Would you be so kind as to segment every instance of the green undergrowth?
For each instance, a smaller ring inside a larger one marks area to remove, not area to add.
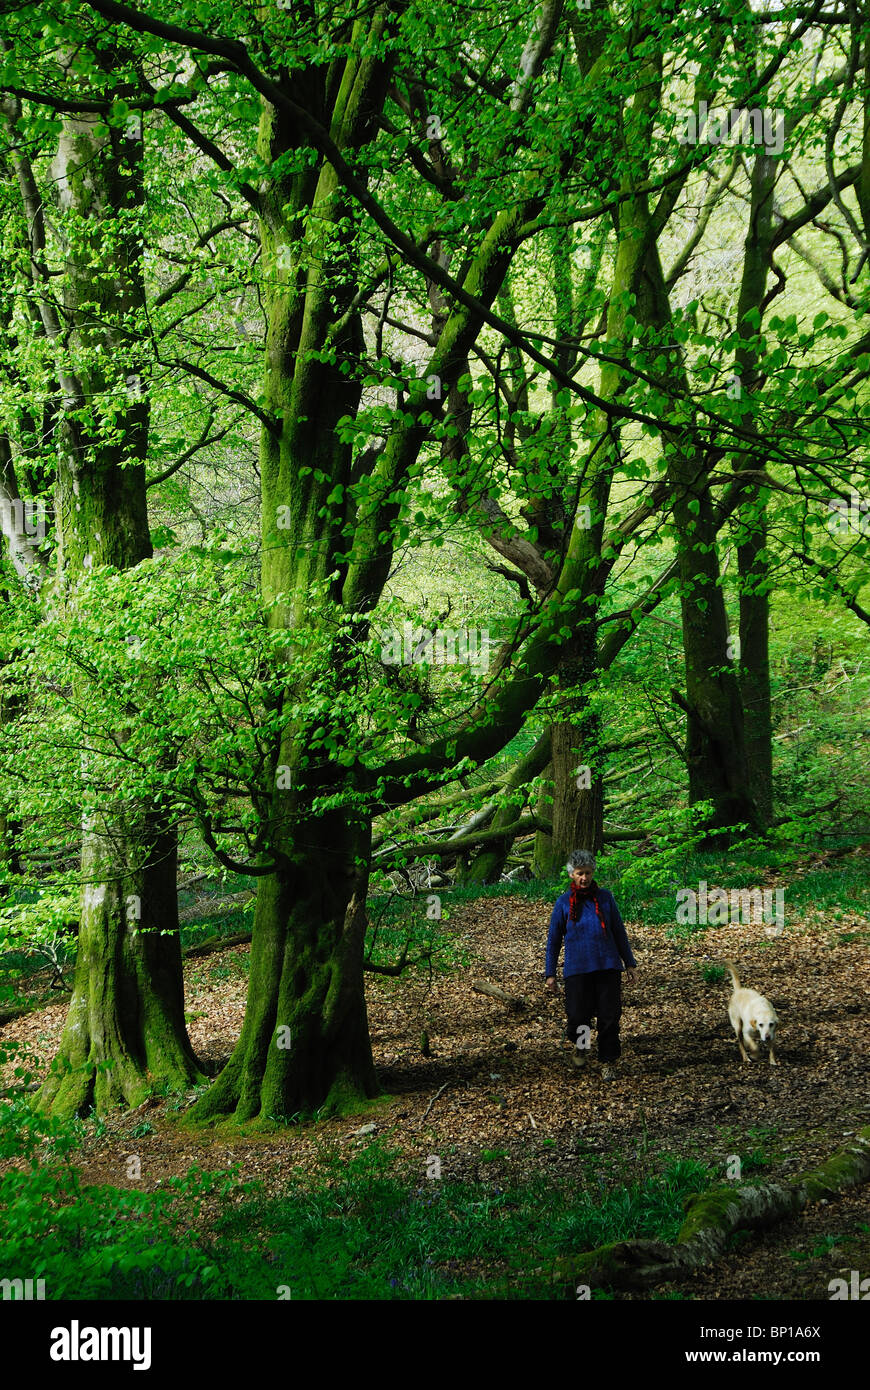
[[[468,964],[468,954],[459,946],[449,908],[457,899],[441,890],[432,888],[412,897],[399,894],[370,897],[367,906],[369,924],[366,934],[365,952],[367,963],[388,968],[403,964],[402,975],[417,972],[444,973]]]
[[[260,1261],[246,1265],[244,1298],[269,1298],[282,1286],[298,1299],[434,1299],[448,1297],[546,1298],[567,1296],[565,1289],[553,1286],[552,1269],[558,1257],[617,1239],[643,1235],[672,1240],[682,1222],[683,1197],[706,1186],[711,1177],[701,1164],[679,1162],[633,1186],[604,1189],[581,1178],[559,1182],[541,1177],[507,1189],[494,1182],[451,1181],[446,1177],[410,1179],[400,1166],[398,1156],[376,1142],[346,1161],[339,1153],[322,1163],[316,1180],[295,1169],[280,1197],[254,1195],[248,1204],[228,1212],[217,1225],[225,1253],[254,1226],[260,1233]]]
[[[799,847],[750,844],[730,851],[704,852],[673,845],[655,853],[640,853],[636,847],[609,846],[598,856],[596,880],[614,894],[625,921],[665,926],[673,939],[687,938],[706,929],[706,923],[676,923],[677,892],[687,888],[699,893],[701,881],[727,891],[780,886],[784,892],[785,928],[804,922],[807,908],[814,908],[836,922],[846,913],[866,916],[870,928],[870,875],[867,857],[860,854],[831,859],[827,864],[809,866],[807,851]],[[452,931],[450,909],[482,899],[519,899],[542,904],[542,920],[548,919],[548,910],[569,883],[567,871],[560,876],[484,886],[474,885],[425,889],[411,898],[400,895],[370,900],[386,906],[387,920],[423,923],[431,895],[437,895],[442,916],[440,925],[447,936]],[[853,928],[849,938],[863,939],[863,927]],[[813,842],[814,853],[820,853],[825,845]],[[777,883],[771,884],[770,875],[776,875]]]
[[[502,1188],[497,1172],[482,1182],[427,1178],[377,1139],[352,1152],[324,1143],[316,1164],[290,1168],[279,1193],[267,1193],[261,1183],[242,1183],[237,1168],[211,1174],[195,1168],[146,1192],[129,1186],[82,1186],[74,1161],[83,1123],[48,1121],[21,1100],[0,1108],[0,1159],[23,1158],[25,1165],[0,1174],[0,1268],[9,1280],[45,1280],[45,1299],[226,1300],[328,1299],[419,1300],[447,1298],[566,1298],[572,1293],[551,1278],[557,1258],[616,1240],[641,1236],[672,1240],[682,1224],[684,1198],[713,1182],[711,1170],[696,1160],[673,1161],[627,1186],[581,1160],[576,1174],[560,1181],[543,1176]]]

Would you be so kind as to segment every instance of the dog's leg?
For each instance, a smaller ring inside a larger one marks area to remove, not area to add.
[[[737,1032],[737,1041],[741,1056],[744,1063],[748,1063],[750,1060],[746,1052],[744,1045],[742,1033],[742,1025]]]
[[[774,1041],[771,1037],[769,1052],[769,1062],[772,1067],[778,1065],[775,1058],[774,1045]]]

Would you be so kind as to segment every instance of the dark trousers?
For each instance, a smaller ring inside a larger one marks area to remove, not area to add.
[[[576,1044],[578,1027],[591,1025],[592,1017],[597,1018],[598,1045],[598,1058],[603,1063],[615,1062],[621,1054],[619,1027],[621,1012],[621,970],[610,969],[569,976],[564,979],[568,1039]]]

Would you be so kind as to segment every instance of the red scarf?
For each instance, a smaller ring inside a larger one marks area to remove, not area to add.
[[[583,903],[591,899],[602,930],[606,932],[606,924],[601,913],[597,897],[598,885],[593,879],[588,889],[580,889],[572,882],[570,888],[570,903],[569,912],[570,920],[577,921],[581,914]]]

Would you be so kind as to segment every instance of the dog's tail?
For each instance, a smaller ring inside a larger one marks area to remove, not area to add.
[[[735,965],[729,960],[725,959],[723,962],[729,971],[731,977],[734,990],[740,989],[741,987],[739,978],[737,975]]]

